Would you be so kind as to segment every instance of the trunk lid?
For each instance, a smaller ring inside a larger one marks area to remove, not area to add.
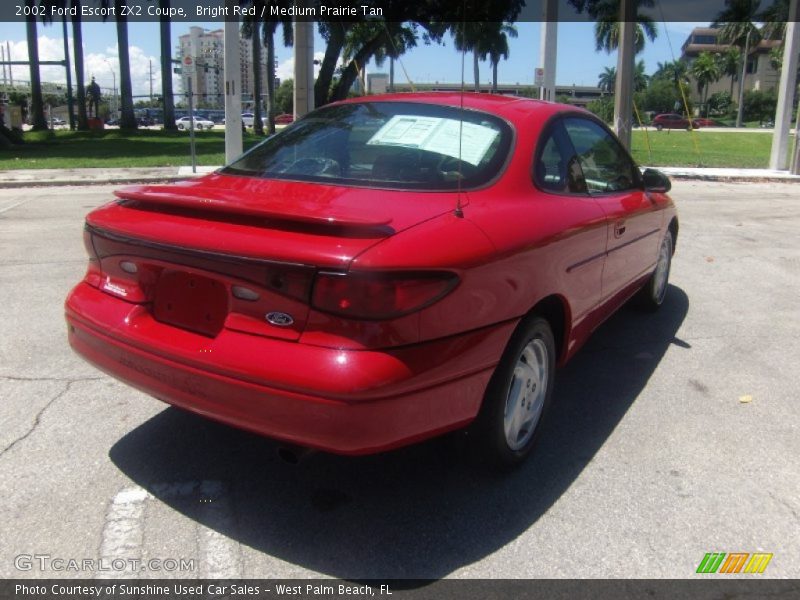
[[[87,218],[87,246],[99,261],[98,287],[128,301],[146,304],[157,321],[212,337],[224,328],[288,339],[298,339],[305,327],[315,273],[318,269],[344,271],[357,255],[391,235],[454,209],[456,194],[364,189],[229,176],[214,174],[202,178],[169,185],[132,186],[115,192],[119,199],[90,213]]]

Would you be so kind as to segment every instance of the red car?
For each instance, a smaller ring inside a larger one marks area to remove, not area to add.
[[[565,363],[607,317],[636,293],[648,307],[657,308],[664,299],[679,224],[666,177],[649,169],[643,175],[611,132],[590,113],[571,106],[481,94],[404,94],[350,100],[323,107],[251,150],[220,171],[198,179],[171,184],[128,187],[86,217],[84,239],[89,258],[87,274],[65,300],[70,343],[77,352],[104,371],[164,401],[205,416],[291,444],[351,455],[380,452],[465,427],[479,452],[502,464],[518,464],[532,449],[551,399],[557,366]]]
[[[275,124],[291,124],[294,120],[294,115],[287,113],[276,115],[275,120]]]
[[[663,129],[690,129],[692,126],[689,120],[678,114],[670,113],[666,113],[657,115],[654,117],[651,124],[659,131]]]

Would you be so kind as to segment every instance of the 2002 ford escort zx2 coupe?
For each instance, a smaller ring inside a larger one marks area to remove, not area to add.
[[[654,309],[664,298],[679,225],[666,178],[656,171],[641,172],[608,128],[589,113],[566,105],[490,95],[404,94],[345,101],[318,109],[211,175],[175,184],[128,187],[116,192],[117,199],[88,214],[83,235],[90,262],[85,276],[65,301],[71,346],[102,370],[166,402],[222,422],[300,446],[353,455],[380,452],[467,426],[480,453],[500,464],[517,464],[532,450],[551,399],[556,366],[570,359],[596,327],[633,295]]]

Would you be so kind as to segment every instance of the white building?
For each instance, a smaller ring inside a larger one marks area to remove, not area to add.
[[[178,56],[181,60],[190,56],[194,65],[192,87],[195,95],[194,99],[196,107],[219,108],[224,106],[224,29],[208,30],[198,26],[191,26],[188,34],[179,35]],[[254,79],[253,72],[252,43],[251,39],[240,39],[241,91],[244,106],[252,108]],[[260,66],[263,96],[266,84],[266,50],[262,47]],[[182,92],[187,93],[189,73],[184,70],[181,75]]]

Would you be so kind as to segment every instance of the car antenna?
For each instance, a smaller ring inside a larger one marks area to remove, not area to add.
[[[465,82],[465,59],[466,49],[462,43],[461,77],[460,98],[459,125],[458,156],[457,189],[456,207],[453,214],[458,218],[463,218],[464,216],[461,199],[462,193],[461,178],[462,180],[462,152],[463,130],[464,104]],[[462,30],[462,38],[466,37],[466,0],[462,0],[462,20],[461,24]]]

